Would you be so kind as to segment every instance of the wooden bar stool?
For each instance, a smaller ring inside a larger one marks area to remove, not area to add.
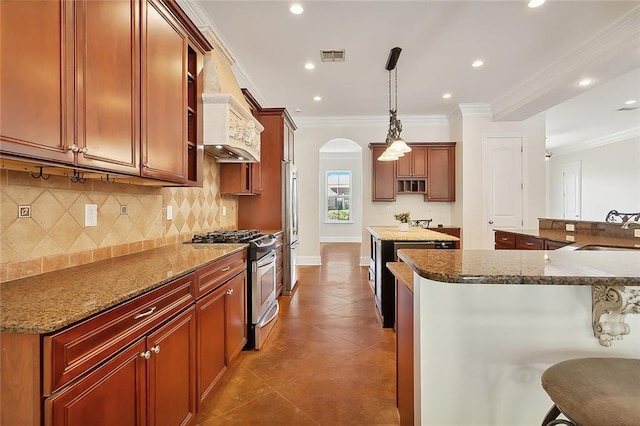
[[[542,385],[554,403],[543,421],[542,426],[550,426],[558,424],[588,426],[640,426],[640,359],[618,358],[583,358],[563,361],[548,368],[542,375]],[[556,419],[561,413],[570,420]]]

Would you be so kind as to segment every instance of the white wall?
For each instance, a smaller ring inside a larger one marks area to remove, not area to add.
[[[607,213],[612,209],[627,213],[640,211],[640,137],[635,137],[627,140],[573,152],[552,155],[547,164],[549,187],[549,207],[547,217],[558,218],[563,218],[562,165],[573,162],[582,162],[582,220],[604,221]]]
[[[370,118],[353,118],[295,119],[298,128],[295,133],[295,162],[299,170],[300,224],[300,264],[320,264],[320,214],[318,177],[320,173],[319,153],[321,146],[332,139],[341,138],[349,139],[362,147],[362,193],[363,199],[361,233],[362,241],[368,241],[369,237],[366,227],[380,225],[394,225],[393,212],[410,211],[412,218],[433,218],[435,223],[439,223],[457,225],[451,221],[452,203],[423,202],[423,196],[401,195],[397,197],[397,202],[371,202],[372,163],[371,152],[367,144],[374,142],[383,142],[387,133],[388,117]],[[442,116],[416,118],[410,117],[400,117],[403,123],[402,137],[408,142],[450,142],[448,120]],[[361,257],[369,258],[369,244],[363,244]]]
[[[318,177],[318,194],[320,198],[319,204],[320,242],[362,242],[362,207],[363,202],[362,191],[362,149],[355,152],[329,152],[322,150],[320,153],[320,173]],[[351,223],[328,223],[324,221],[325,205],[323,204],[326,196],[326,171],[351,171],[351,203],[350,207]],[[354,143],[347,140],[346,142]]]

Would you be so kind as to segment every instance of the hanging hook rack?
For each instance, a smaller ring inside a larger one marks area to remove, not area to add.
[[[115,178],[109,178],[109,174],[106,174],[106,179],[103,179],[102,175],[101,178],[100,176],[101,181],[111,184],[115,183]]]
[[[65,177],[66,175],[72,183],[82,183],[82,184],[86,182],[86,178],[84,178],[84,173],[80,172],[76,171],[78,170],[73,169],[73,175],[71,176],[65,173]]]
[[[31,173],[31,177],[35,179],[37,179],[48,180],[51,176],[51,174],[43,174],[43,167],[41,166],[39,166],[39,173],[37,174]]]

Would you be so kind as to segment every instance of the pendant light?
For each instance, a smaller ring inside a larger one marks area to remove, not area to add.
[[[378,161],[394,161],[403,156],[412,150],[401,137],[402,125],[401,121],[397,117],[397,69],[396,65],[402,48],[396,47],[390,50],[390,54],[386,66],[389,73],[389,124],[388,133],[386,139],[386,149],[383,154],[378,157]],[[392,79],[391,72],[394,71],[395,79],[393,87],[395,95],[393,108],[392,105]]]

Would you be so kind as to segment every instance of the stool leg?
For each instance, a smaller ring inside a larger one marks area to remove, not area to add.
[[[558,415],[562,413],[560,409],[554,404],[549,410],[546,415],[543,421],[542,426],[568,425],[569,426],[577,426],[575,422],[571,421],[572,420],[557,419]]]

